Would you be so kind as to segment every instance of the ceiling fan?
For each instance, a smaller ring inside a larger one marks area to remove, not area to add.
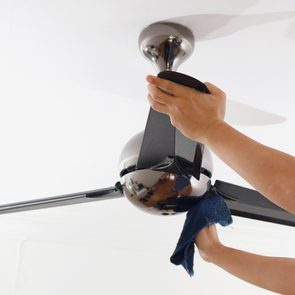
[[[0,205],[0,214],[17,212],[103,200],[125,197],[137,207],[146,212],[158,215],[173,215],[185,212],[194,205],[197,199],[210,191],[214,191],[223,197],[233,215],[291,226],[295,226],[295,216],[272,203],[263,196],[254,190],[217,180],[213,185],[211,179],[213,170],[211,153],[202,143],[191,141],[171,125],[169,117],[150,109],[145,129],[130,139],[123,149],[120,158],[120,180],[112,187],[58,196]],[[192,33],[187,27],[174,23],[154,23],[142,31],[139,38],[139,44],[143,55],[153,63],[159,73],[159,77],[173,81],[209,94],[209,92],[205,84],[193,78],[174,71],[181,63],[189,57],[194,48],[194,38]]]

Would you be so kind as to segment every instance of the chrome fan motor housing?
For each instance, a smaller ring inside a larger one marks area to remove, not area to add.
[[[181,175],[148,169],[137,170],[136,166],[138,159],[143,138],[143,132],[140,132],[129,140],[124,147],[121,153],[119,161],[119,170],[121,178],[122,189],[124,194],[130,202],[138,208],[146,212],[157,215],[174,215],[178,213],[185,212],[195,203],[196,199],[203,195],[207,192],[211,185],[210,178],[207,173],[201,173],[199,180],[190,175]],[[212,155],[205,146],[204,149],[202,163],[201,167],[212,175],[213,169]]]

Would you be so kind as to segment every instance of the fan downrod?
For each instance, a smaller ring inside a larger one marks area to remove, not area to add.
[[[161,22],[152,24],[144,29],[139,36],[139,47],[144,57],[151,61],[158,72],[165,71],[176,71],[180,64],[184,62],[191,54],[194,48],[194,36],[190,29],[182,25],[174,23],[164,22]]]

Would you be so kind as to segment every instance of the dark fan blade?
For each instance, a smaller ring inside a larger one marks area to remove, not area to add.
[[[145,130],[143,140],[137,164],[137,169],[144,169],[149,168],[156,165],[169,155],[172,156],[175,154],[175,127],[172,126],[168,115],[157,112],[152,109],[151,108],[149,114]]]
[[[217,180],[213,186],[218,194],[222,196],[225,200],[232,214],[243,217],[265,221],[275,223],[292,226],[295,226],[295,215],[288,212],[271,202],[261,194],[254,190],[239,186]]]
[[[174,127],[171,124],[169,116],[150,109],[142,144],[137,165],[137,169],[145,169],[150,168],[157,170],[182,174],[184,164],[188,170],[189,165],[191,171],[195,171],[195,177],[199,179],[203,149],[202,145],[187,138]],[[164,71],[158,74],[160,78],[169,80],[186,86],[191,87],[208,94],[209,92],[205,84],[191,77],[177,72],[169,71]]]
[[[123,195],[120,190],[114,187],[107,188],[94,190],[64,195],[46,198],[32,200],[2,205],[0,205],[0,214],[19,212],[32,210],[62,206],[82,203],[96,201],[104,200],[122,197]]]

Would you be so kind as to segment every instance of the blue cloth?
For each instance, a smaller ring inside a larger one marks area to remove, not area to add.
[[[214,191],[210,191],[204,196],[199,198],[194,206],[188,210],[182,232],[177,244],[176,248],[170,259],[171,262],[176,265],[182,265],[191,277],[194,275],[193,265],[194,259],[194,241],[196,236],[202,229],[211,224],[219,223],[223,226],[226,226],[232,223],[232,219],[231,214],[223,198],[215,193]]]

